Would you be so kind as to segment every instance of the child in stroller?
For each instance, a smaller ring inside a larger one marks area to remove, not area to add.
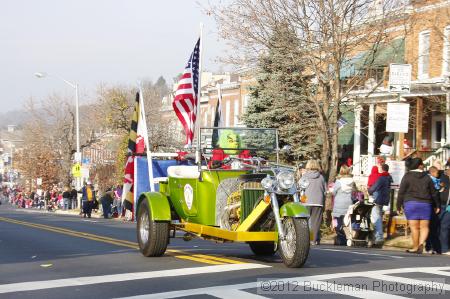
[[[372,247],[372,238],[373,230],[370,219],[371,215],[371,211],[374,206],[374,203],[369,203],[362,201],[358,201],[349,207],[347,212],[344,218],[344,230],[347,240],[347,246]]]

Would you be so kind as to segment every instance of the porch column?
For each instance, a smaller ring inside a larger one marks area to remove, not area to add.
[[[375,106],[374,104],[370,104],[369,109],[369,113],[368,132],[368,154],[370,161],[374,155],[375,151]]]
[[[417,98],[416,105],[416,150],[420,151],[422,148],[422,140],[423,120],[423,99],[421,98]]]
[[[360,105],[356,105],[354,109],[354,139],[353,160],[353,174],[359,176],[361,173],[361,158],[360,151],[361,153],[360,147],[361,125],[361,112],[362,108]]]

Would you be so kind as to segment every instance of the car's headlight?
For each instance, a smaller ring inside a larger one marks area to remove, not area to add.
[[[293,172],[283,171],[277,175],[277,181],[281,189],[287,190],[291,188],[294,184],[295,182],[295,178]]]
[[[263,188],[267,190],[268,189],[272,188],[274,184],[274,182],[273,178],[272,178],[268,176],[263,179],[262,178],[261,184]]]

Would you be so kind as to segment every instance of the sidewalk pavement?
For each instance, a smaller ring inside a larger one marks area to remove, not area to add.
[[[82,217],[82,214],[80,214],[80,209],[76,209],[66,210],[58,209],[53,212],[48,212],[51,213],[69,215],[73,215]],[[93,211],[92,210],[91,217],[92,218],[103,218],[102,213],[101,213],[98,211],[97,213]]]
[[[59,209],[53,212],[47,212],[49,213],[53,213],[62,215],[66,215],[77,216],[81,217],[84,215],[80,214],[80,209],[76,209],[66,210]],[[96,211],[98,212],[92,211],[91,216],[91,218],[95,218],[99,219],[100,218],[104,219],[102,212],[99,210]],[[125,218],[121,218],[117,217],[118,218],[112,217],[110,217],[106,219],[109,219],[117,221],[129,222],[130,221],[125,221]]]

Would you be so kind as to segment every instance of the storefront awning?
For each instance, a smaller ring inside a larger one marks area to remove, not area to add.
[[[340,78],[344,79],[353,77],[363,73],[365,70],[370,69],[378,68],[387,66],[391,63],[404,63],[405,49],[405,41],[402,37],[394,40],[387,45],[383,46],[379,46],[377,50],[372,51],[367,51],[359,53],[353,57],[343,62],[340,72]]]

